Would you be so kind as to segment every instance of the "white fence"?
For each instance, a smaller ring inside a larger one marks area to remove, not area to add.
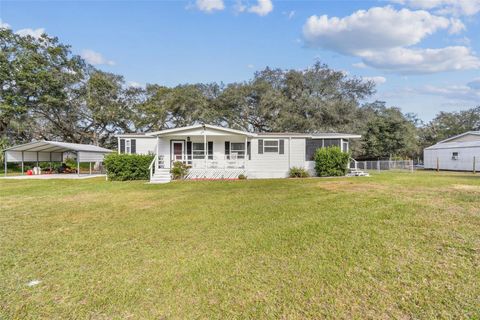
[[[356,161],[354,159],[350,165],[352,169],[353,168],[360,170],[367,171],[372,170],[407,170],[412,171],[416,169],[413,160],[385,160],[363,161]]]

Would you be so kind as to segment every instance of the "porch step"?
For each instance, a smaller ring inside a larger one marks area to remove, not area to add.
[[[362,171],[362,170],[352,168],[350,169],[349,170],[349,174],[348,172],[347,176],[369,176],[369,173],[367,172]]]
[[[167,183],[171,181],[171,177],[170,170],[168,169],[158,169],[151,178],[150,181],[150,183]]]

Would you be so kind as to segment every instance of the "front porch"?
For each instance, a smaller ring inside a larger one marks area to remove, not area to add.
[[[250,155],[250,134],[243,132],[230,129],[221,129],[205,126],[203,127],[187,128],[167,130],[162,131],[156,135],[157,141],[155,152],[155,157],[150,167],[150,174],[151,178],[160,173],[163,177],[162,181],[166,180],[166,175],[173,166],[175,162],[180,162],[184,164],[189,168],[188,173],[185,179],[237,179],[239,175],[245,175]]]

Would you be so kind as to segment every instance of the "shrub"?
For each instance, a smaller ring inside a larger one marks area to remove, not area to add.
[[[315,161],[315,169],[318,176],[342,176],[346,175],[348,169],[348,165],[350,156],[349,153],[342,152],[340,148],[336,146],[330,146],[332,147],[322,148],[316,150],[314,159]]]
[[[177,161],[173,163],[173,166],[170,171],[174,180],[183,179],[186,175],[188,172],[188,166],[182,162],[181,161]]]
[[[309,177],[309,175],[307,171],[303,168],[299,167],[291,167],[289,171],[289,177],[292,178],[304,178]]]
[[[148,180],[150,171],[149,170],[149,166],[155,156],[151,155],[123,154],[111,153],[105,157],[104,164],[107,171],[107,175],[109,180],[119,181],[136,180]]]
[[[239,180],[246,180],[247,178],[247,176],[243,174],[240,174],[238,177]]]

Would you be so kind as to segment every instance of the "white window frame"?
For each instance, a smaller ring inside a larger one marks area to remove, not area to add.
[[[205,153],[205,146],[204,142],[192,142],[192,159],[198,160],[200,159],[204,159]],[[195,150],[194,146],[196,145],[201,145],[203,149],[199,149]]]
[[[246,151],[246,147],[244,142],[230,142],[230,157],[235,154],[236,154],[237,159],[244,159],[245,157]],[[241,145],[242,147],[242,149],[234,149],[233,146],[234,144]]]
[[[131,154],[131,139],[125,139],[125,154]]]
[[[279,154],[280,150],[280,146],[279,139],[263,139],[263,153],[274,153]],[[267,141],[271,142],[273,141],[277,143],[277,145],[276,146],[267,146],[266,143]],[[277,150],[275,151],[267,151],[266,148],[274,148],[276,147]]]

